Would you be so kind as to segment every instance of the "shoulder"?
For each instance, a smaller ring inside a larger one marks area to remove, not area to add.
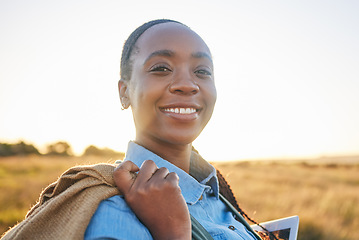
[[[116,195],[102,201],[99,205],[89,224],[85,233],[85,239],[100,239],[104,238],[119,239],[152,239],[151,235],[147,228],[141,223],[137,217],[129,207],[123,197],[124,196]]]
[[[127,204],[123,196],[121,195],[116,195],[101,201],[96,212],[100,212],[107,209],[110,209],[114,211],[119,211],[132,212],[132,211]]]

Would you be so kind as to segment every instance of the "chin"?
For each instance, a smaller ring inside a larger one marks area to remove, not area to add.
[[[178,135],[167,136],[163,139],[167,142],[171,144],[180,145],[185,145],[192,144],[193,141],[197,138],[199,134],[197,135],[189,134],[191,135],[180,134],[176,134]]]

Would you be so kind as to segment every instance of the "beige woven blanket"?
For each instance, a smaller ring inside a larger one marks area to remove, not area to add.
[[[98,164],[90,166],[82,166],[74,167],[66,171],[57,181],[50,185],[41,193],[39,201],[28,213],[24,220],[8,231],[0,240],[34,239],[38,240],[49,239],[83,239],[88,224],[101,201],[115,195],[120,193],[116,187],[113,178],[114,165],[106,164]]]

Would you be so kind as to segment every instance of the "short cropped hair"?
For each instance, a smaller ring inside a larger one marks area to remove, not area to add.
[[[132,56],[135,45],[138,39],[145,31],[153,26],[158,24],[171,22],[180,24],[184,26],[186,26],[185,25],[177,21],[166,19],[159,19],[157,20],[153,20],[146,23],[145,23],[133,31],[125,42],[123,47],[121,59],[120,70],[120,76],[122,80],[128,80],[131,78],[132,70],[132,63],[131,56]]]

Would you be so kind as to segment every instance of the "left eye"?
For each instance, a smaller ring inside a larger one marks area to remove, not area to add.
[[[204,69],[201,69],[194,72],[197,74],[210,76],[213,74],[209,71]]]

